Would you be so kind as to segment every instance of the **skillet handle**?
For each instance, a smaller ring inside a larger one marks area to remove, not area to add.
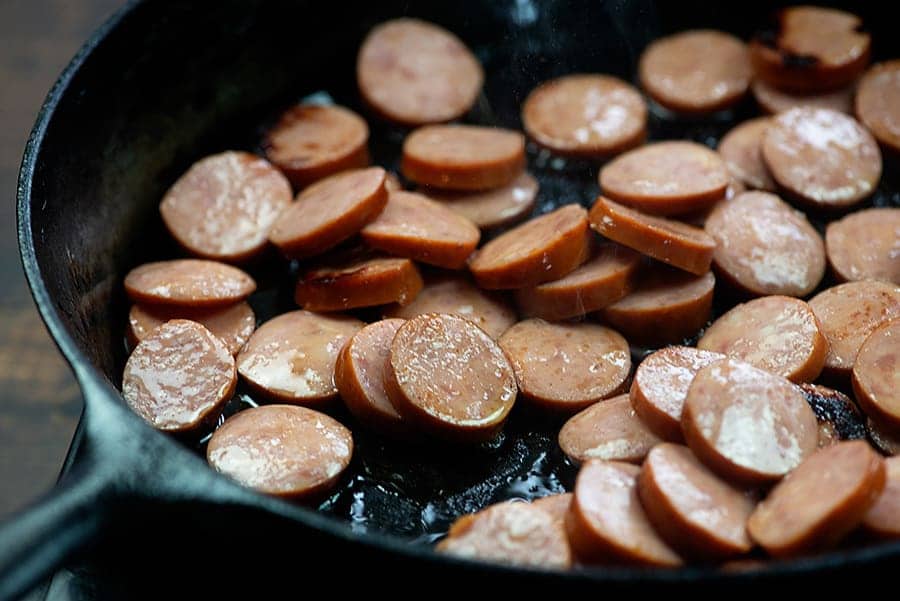
[[[103,512],[97,510],[106,492],[110,490],[108,478],[92,469],[90,465],[80,465],[65,474],[56,487],[27,509],[13,516],[0,526],[0,601],[17,598],[27,592],[48,576],[69,557],[97,539],[103,528]]]

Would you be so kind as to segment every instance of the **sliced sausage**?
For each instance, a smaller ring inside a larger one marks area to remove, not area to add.
[[[750,44],[751,61],[758,77],[778,89],[800,93],[822,92],[847,86],[860,75],[870,60],[871,36],[862,30],[861,18],[840,10],[810,6],[795,6],[783,9],[778,13],[775,31],[763,31]]]
[[[245,272],[235,267],[213,261],[193,259],[180,259],[147,263],[131,270],[125,277],[124,286],[127,294],[134,302],[155,305],[175,305],[181,307],[200,307],[207,308],[227,306],[244,299],[256,290],[256,282]]]
[[[562,77],[545,82],[530,92],[522,106],[522,123],[527,134],[538,144],[560,155],[600,159],[607,158],[641,144],[645,138],[647,123],[647,108],[643,98],[634,87],[613,76],[596,74],[577,74]]]
[[[885,455],[889,456],[900,455],[900,432],[888,426],[878,423],[869,416],[866,420],[866,431],[868,435],[868,439],[875,448]]]
[[[518,132],[501,128],[466,125],[433,125],[419,128],[413,132],[404,140],[401,163],[401,170],[406,178],[421,185],[448,190],[469,191],[487,190],[504,186],[512,182],[525,166],[525,137]]]
[[[267,132],[262,144],[265,154],[270,161],[278,166],[296,188],[302,188],[324,178],[342,171],[366,167],[369,163],[368,143],[369,131],[368,124],[358,115],[345,107],[308,104],[301,104],[292,107],[283,113],[274,127]]]
[[[900,60],[893,60],[875,65],[860,79],[855,98],[855,112],[858,118],[862,122],[881,144],[895,151],[900,151],[900,90]]]
[[[466,279],[460,278],[449,278],[435,281],[426,285],[412,302],[404,306],[393,306],[386,312],[387,316],[407,319],[429,313],[444,313],[453,314],[468,319],[480,327],[492,337],[496,339],[517,321],[516,313],[501,296],[480,290]]]
[[[767,167],[780,188],[792,197],[815,208],[838,209],[853,206],[872,194],[881,177],[882,163],[880,150],[873,136],[853,118],[845,114],[830,110],[805,106],[792,109],[773,117],[773,122],[763,136],[762,155]]]
[[[402,191],[404,188],[399,178],[395,173],[388,171],[385,178],[385,187],[388,193],[398,191]]]
[[[656,40],[647,47],[641,56],[638,69],[641,85],[651,97],[661,105],[675,111],[695,114],[712,112],[727,108],[738,102],[747,92],[752,73],[748,50],[745,43],[731,34],[713,30],[692,30],[682,32]]]
[[[335,361],[343,346],[364,324],[358,320],[342,316],[327,316],[304,311],[292,311],[278,316],[264,323],[256,330],[237,357],[237,369],[244,380],[257,392],[265,397],[286,403],[303,404],[320,404],[336,398],[338,391],[334,382]]]
[[[499,430],[513,405],[517,390],[514,372],[500,346],[487,334],[471,322],[459,316],[446,314],[428,314],[411,318],[399,328],[391,344],[389,359],[385,367],[385,387],[391,403],[404,418],[424,431],[453,440],[472,441],[489,439]]]
[[[882,538],[900,538],[900,457],[892,457],[884,460],[886,480],[885,486],[875,502],[865,513],[862,522],[863,528],[870,533]]]
[[[593,404],[572,417],[563,425],[558,436],[558,444],[571,461],[578,464],[594,459],[632,463],[642,463],[650,449],[662,441],[654,435],[638,417],[632,407],[627,395],[619,396]]]
[[[520,289],[515,292],[515,298],[521,311],[525,315],[551,320],[558,320],[581,316],[601,309],[623,298],[633,290],[636,275],[641,259],[639,254],[625,247],[615,244],[598,244],[592,259],[562,278],[531,288]]]
[[[767,117],[762,117],[743,122],[726,133],[719,143],[717,150],[724,160],[732,176],[750,189],[757,189],[767,191],[775,191],[776,186],[762,158],[761,149],[763,135],[771,123],[771,119]]]
[[[478,227],[469,220],[446,206],[417,193],[398,191],[389,194],[387,205],[379,216],[361,230],[361,237],[369,246],[398,256],[411,258],[424,263],[452,269],[459,269],[464,267],[468,258],[478,245],[480,234]]]
[[[886,472],[883,459],[863,441],[848,441],[821,449],[806,460],[773,489],[757,507],[748,521],[749,535],[770,554],[777,557],[795,556],[825,549],[832,546],[858,525],[885,488]]]
[[[767,296],[738,305],[717,319],[706,331],[697,344],[697,348],[723,353],[796,382],[812,381],[821,373],[827,355],[828,345],[817,318],[808,304],[798,299],[781,296]]]
[[[160,204],[160,212],[164,223],[176,241],[190,253],[204,258],[232,262],[240,262],[258,255],[267,245],[269,232],[280,214],[291,204],[292,196],[290,185],[283,175],[264,159],[246,152],[225,152],[199,160],[168,189]]]
[[[662,349],[651,354],[642,361],[636,370],[629,394],[631,404],[640,420],[652,431],[662,439],[673,442],[683,442],[681,426],[682,410],[689,387],[697,372],[704,367],[725,358],[725,355],[684,346],[673,346]]]
[[[638,494],[648,517],[658,533],[674,548],[684,555],[704,559],[720,559],[748,553],[753,546],[746,530],[747,521],[756,506],[750,496],[722,480],[702,464],[687,447],[663,442],[651,450],[642,466],[638,479]]]
[[[716,242],[713,258],[718,273],[743,292],[758,296],[776,294],[801,297],[807,295],[816,288],[824,275],[826,262],[824,241],[803,214],[785,203],[776,195],[764,192],[746,192],[727,202],[720,203],[710,214],[704,226],[705,230]]]
[[[852,281],[868,279],[882,280],[900,285],[900,208],[871,208],[848,215],[841,219],[828,224],[825,237],[826,249],[830,266],[836,277],[841,281]]]
[[[642,277],[634,291],[621,300],[602,310],[603,319],[633,343],[652,347],[679,342],[696,334],[710,319],[715,281],[711,271],[699,277],[682,271],[658,265]]]
[[[599,180],[602,194],[615,201],[627,204],[647,213],[662,215],[674,215],[707,208],[723,197],[730,180],[730,175],[724,162],[718,154],[703,145],[686,141],[668,141],[649,144],[623,154],[604,166],[600,171]]]
[[[246,486],[266,494],[295,499],[315,499],[333,487],[349,464],[353,453],[353,443],[351,432],[341,424],[327,415],[308,408],[284,405],[270,405],[246,409],[227,419],[223,425],[214,432],[207,446],[207,460],[212,468]]]
[[[339,311],[354,308],[383,305],[391,303],[407,304],[416,298],[423,285],[423,281],[414,263],[408,259],[363,255],[351,255],[314,269],[308,272],[298,281],[295,293],[296,303],[306,309],[316,311]]]
[[[532,502],[532,506],[536,507],[546,512],[559,524],[564,527],[565,517],[569,510],[573,495],[572,493],[561,493],[543,497],[536,499]]]
[[[867,434],[866,422],[856,405],[851,399],[841,392],[819,385],[804,383],[799,385],[818,420],[819,429],[818,448],[829,446],[843,440],[865,439]]]
[[[396,332],[406,320],[400,319],[386,319],[368,325],[357,332],[347,341],[336,360],[334,381],[337,389],[348,410],[359,420],[376,430],[391,433],[401,432],[404,428],[404,422],[387,397],[384,385],[384,373],[389,354],[390,345]]]
[[[237,378],[234,359],[221,341],[200,324],[188,320],[179,319],[166,322],[139,343],[126,362],[122,383],[122,394],[129,407],[156,429],[171,432],[191,431],[216,419],[235,390]]]
[[[521,395],[536,405],[549,409],[567,412],[578,411],[596,402],[622,392],[630,372],[631,362],[628,342],[619,333],[602,325],[586,323],[575,324],[553,323],[538,319],[529,319],[512,326],[499,339],[499,343],[512,364]]]
[[[776,481],[796,467],[817,449],[818,429],[816,418],[799,387],[782,377],[730,358],[712,364],[699,370],[689,388],[683,409],[682,426],[684,437],[691,449],[706,465],[731,482],[752,485]]]
[[[588,225],[587,212],[578,205],[570,204],[531,220],[510,230],[488,242],[471,257],[469,267],[479,286],[486,289],[508,289],[532,287],[545,282],[561,278],[573,271],[589,258],[591,235]]]
[[[751,85],[751,89],[756,102],[765,113],[775,114],[789,110],[796,107],[807,106],[832,110],[844,113],[851,114],[853,110],[854,95],[857,87],[853,84],[846,87],[831,91],[807,94],[797,94],[780,90],[759,79],[754,79]]]
[[[608,238],[656,259],[697,275],[701,275],[709,271],[716,245],[715,241],[701,229],[678,221],[647,215],[600,196],[596,201],[589,214],[591,226],[597,232]]]
[[[415,19],[403,18],[385,22],[372,29],[361,46],[357,60],[356,73],[360,91],[367,104],[386,119],[406,125],[416,125],[448,121],[458,118],[468,111],[480,93],[484,78],[481,66],[476,58],[460,39],[452,33],[434,24]]]
[[[565,520],[570,543],[577,558],[586,563],[606,563],[610,562],[667,567],[674,567],[682,564],[682,560],[657,534],[648,519],[639,501],[637,491],[637,479],[640,469],[636,466],[624,463],[594,460],[585,464],[579,472],[570,509]]]
[[[563,524],[559,523],[551,514],[531,504],[520,502],[508,502],[494,505],[474,514],[461,517],[451,526],[447,537],[436,546],[439,552],[466,558],[485,560],[514,565],[558,569],[568,569],[572,563],[572,554]]]
[[[539,187],[538,181],[530,174],[523,171],[508,184],[488,191],[470,192],[450,192],[433,189],[426,190],[426,194],[435,200],[446,203],[447,207],[455,211],[470,220],[483,230],[494,229],[520,221],[530,214],[535,204]]]
[[[300,193],[292,206],[281,214],[268,238],[286,256],[292,258],[303,258],[316,255],[330,249],[357,233],[368,223],[377,217],[387,203],[388,195],[384,185],[386,174],[380,166],[343,172],[317,182]]]
[[[157,306],[133,305],[129,312],[129,321],[127,333],[130,346],[135,346],[158,327],[171,319],[187,319],[201,324],[221,340],[233,356],[241,349],[255,329],[256,325],[255,314],[247,302],[239,302],[226,308],[198,309]]]
[[[854,394],[862,409],[874,419],[892,428],[900,428],[900,319],[895,319],[881,325],[867,337],[860,348],[852,372],[852,382]]]
[[[808,302],[820,323],[822,332],[829,344],[829,348],[825,363],[825,371],[833,376],[844,377],[849,376],[857,357],[860,348],[866,338],[878,327],[884,323],[900,317],[900,287],[886,282],[874,281],[861,281],[842,284],[823,291]]]

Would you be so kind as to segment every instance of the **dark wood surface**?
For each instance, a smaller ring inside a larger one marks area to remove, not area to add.
[[[124,0],[1,0],[0,5],[0,38],[3,48],[0,52],[0,203],[0,367],[0,522],[50,488],[54,483],[81,411],[81,399],[75,382],[46,331],[33,305],[22,271],[16,244],[15,219],[15,195],[17,171],[28,135],[43,98],[60,72],[88,35],[121,4]]]

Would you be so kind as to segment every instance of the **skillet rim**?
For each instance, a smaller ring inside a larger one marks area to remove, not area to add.
[[[374,550],[385,551],[416,561],[425,561],[438,568],[446,566],[490,575],[499,572],[509,576],[527,576],[533,579],[554,580],[572,583],[603,582],[622,584],[733,583],[812,575],[833,568],[866,568],[869,563],[900,558],[900,542],[871,544],[861,548],[847,549],[787,561],[771,560],[763,569],[725,570],[714,567],[691,565],[676,569],[662,569],[615,566],[580,567],[568,572],[513,566],[439,554],[431,547],[414,546],[397,535],[373,532],[354,532],[349,524],[306,507],[294,505],[244,488],[206,467],[204,463],[200,469],[206,469],[221,484],[209,496],[195,495],[192,501],[225,504],[237,502],[250,508],[261,509],[298,522],[303,526],[326,534],[346,544],[361,544]],[[106,381],[67,331],[46,287],[36,255],[31,206],[35,169],[41,157],[42,145],[59,105],[67,100],[70,85],[83,66],[101,49],[108,36],[128,19],[140,19],[138,11],[154,0],[128,0],[88,37],[58,77],[43,101],[25,147],[18,175],[16,196],[17,234],[20,258],[32,298],[51,337],[72,370],[85,399],[85,409],[89,405],[88,396],[104,394],[99,389],[107,388]],[[189,464],[198,459],[196,455],[133,416],[139,423],[137,435],[154,437],[157,442],[165,441],[172,455]],[[77,460],[73,453],[85,436],[91,436],[84,426],[89,417],[87,411],[83,411],[63,468],[65,474]],[[233,494],[217,496],[214,492],[223,490]],[[123,418],[128,420],[128,411],[122,411]]]

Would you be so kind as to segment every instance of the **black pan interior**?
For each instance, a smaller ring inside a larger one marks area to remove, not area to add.
[[[459,35],[478,54],[487,74],[483,96],[466,121],[519,128],[519,103],[540,81],[572,72],[608,72],[632,81],[639,53],[649,40],[668,32],[697,27],[723,28],[744,37],[766,24],[775,2],[725,3],[573,0],[315,2],[235,1],[187,3],[143,2],[126,16],[73,81],[48,130],[35,171],[31,222],[41,274],[69,333],[103,376],[118,384],[125,357],[123,331],[128,305],[121,288],[123,274],[142,262],[180,255],[159,220],[157,205],[165,189],[196,159],[226,149],[256,149],[263,129],[285,106],[314,94],[363,112],[353,78],[356,52],[365,33],[377,22],[405,14],[437,22]],[[561,419],[533,412],[519,404],[500,439],[476,448],[401,444],[353,428],[358,452],[338,490],[322,503],[321,509],[349,522],[354,529],[399,534],[424,543],[436,539],[456,516],[508,497],[531,498],[571,488],[575,471],[554,444]],[[597,192],[596,165],[560,161],[530,148],[529,167],[542,183],[537,213],[574,201],[589,206]],[[298,267],[275,258],[249,268],[261,285],[252,302],[261,320],[296,307],[290,299]],[[749,100],[730,113],[710,119],[687,121],[654,116],[649,127],[652,139],[690,138],[712,146],[735,123],[757,113]],[[369,117],[374,162],[395,170],[404,131]],[[890,19],[878,18],[876,4],[850,7],[863,15],[875,36],[876,58],[900,56]],[[888,167],[882,186],[870,203],[900,206],[895,167]],[[235,412],[253,400],[244,390],[228,407]],[[140,23],[141,39],[129,35],[129,22]],[[337,407],[332,412],[353,427],[352,419]],[[184,443],[202,451],[202,440]]]

